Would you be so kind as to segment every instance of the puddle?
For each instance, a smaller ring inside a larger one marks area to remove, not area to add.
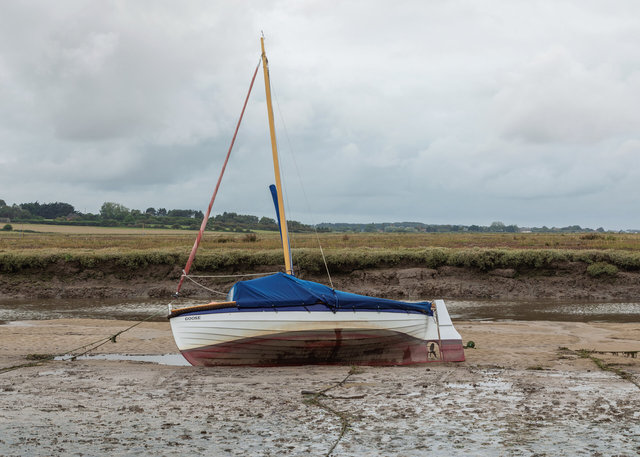
[[[57,376],[65,374],[65,370],[61,369],[59,370],[43,371],[38,373],[38,376]]]
[[[30,322],[24,321],[10,321],[8,322],[4,321],[0,321],[0,325],[12,326],[19,327],[29,327],[34,326],[34,324]]]
[[[76,360],[99,360],[122,361],[129,361],[153,363],[172,366],[190,366],[189,362],[180,354],[145,355],[112,354],[97,354],[93,355],[86,355],[77,357]],[[73,356],[67,355],[55,357],[54,360],[61,361],[70,360]]]
[[[464,390],[472,390],[480,388],[496,391],[496,390],[507,391],[511,389],[513,383],[501,381],[480,381],[473,383],[448,383],[448,386],[452,388],[456,388]]]

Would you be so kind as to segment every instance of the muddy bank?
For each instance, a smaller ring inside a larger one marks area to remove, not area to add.
[[[346,378],[351,368],[316,366],[277,368],[196,368],[116,361],[54,361],[3,373],[1,368],[25,362],[26,354],[65,351],[121,330],[128,324],[121,321],[63,319],[14,323],[0,326],[0,452],[5,456],[85,455],[118,455],[323,456],[337,442],[333,455],[347,456],[498,455],[637,455],[640,449],[640,390],[636,384],[640,379],[640,358],[625,357],[621,351],[640,350],[640,324],[597,324],[548,322],[456,323],[465,340],[475,340],[477,349],[466,351],[467,362],[456,364],[436,364],[402,367],[366,367],[352,375],[340,386],[335,386]],[[104,352],[159,354],[176,351],[167,323],[144,323],[100,349]],[[582,348],[597,349],[603,371],[589,358],[581,357],[577,351]],[[316,401],[302,392],[316,392],[334,386]],[[347,425],[345,435],[338,441],[344,419]],[[624,380],[614,369],[622,370],[630,376]]]
[[[394,268],[358,270],[332,276],[334,287],[353,292],[391,298],[412,300],[440,298],[449,299],[468,299],[472,298],[495,299],[531,299],[535,298],[605,300],[633,300],[640,296],[640,271],[618,271],[615,276],[592,277],[586,272],[587,264],[579,262],[568,262],[549,268],[516,270],[512,269],[496,269],[485,272],[476,269],[446,266],[434,269],[398,265]],[[162,265],[151,265],[134,270],[125,271],[114,267],[76,269],[62,262],[43,269],[29,269],[18,272],[0,274],[0,298],[169,298],[176,288],[181,272],[181,267]],[[182,296],[207,299],[221,297],[186,281],[182,291]],[[236,279],[203,279],[196,280],[215,290],[226,292]],[[328,283],[326,275],[315,275],[302,272],[298,275],[304,279]],[[200,275],[222,275],[239,273],[232,270],[218,271],[201,271],[194,273]],[[242,273],[266,272],[268,270],[250,270]]]

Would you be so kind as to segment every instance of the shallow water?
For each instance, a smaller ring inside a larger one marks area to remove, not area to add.
[[[640,302],[566,301],[542,300],[449,300],[445,302],[453,320],[484,320],[489,321],[512,320],[521,320],[528,321],[535,320],[581,322],[611,322],[615,323],[640,322]],[[0,324],[4,321],[15,321],[72,318],[87,318],[129,320],[139,320],[149,318],[150,321],[165,321],[168,313],[168,301],[155,299],[131,300],[105,299],[27,299],[13,300],[0,300]],[[180,305],[189,306],[200,302],[180,301]]]
[[[134,321],[149,318],[150,321],[165,321],[168,314],[168,307],[169,301],[154,300],[92,299],[25,299],[13,300],[0,300],[0,321],[29,320],[41,320],[67,318],[83,318],[129,320]],[[192,303],[182,301],[181,303],[187,306]]]
[[[640,322],[640,302],[562,301],[541,299],[537,300],[504,301],[500,300],[475,300],[471,301],[451,300],[446,302],[450,314],[453,320],[482,320],[493,321],[504,320],[582,322],[610,322],[615,323]]]
[[[190,366],[190,363],[180,354],[166,354],[144,355],[116,354],[97,354],[93,355],[87,355],[75,357],[68,355],[55,357],[55,360],[63,361],[68,360],[99,360],[122,361],[128,361],[154,363],[162,365],[179,366]]]

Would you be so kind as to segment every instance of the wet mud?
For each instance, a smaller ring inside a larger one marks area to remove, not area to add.
[[[332,456],[449,456],[638,455],[640,451],[640,389],[634,381],[640,380],[640,360],[628,352],[640,349],[640,323],[599,323],[538,321],[486,322],[457,321],[456,325],[465,341],[474,340],[477,349],[466,349],[466,363],[396,367],[365,367],[350,375],[350,367],[309,366],[281,368],[201,368],[125,360],[29,360],[35,364],[6,372],[7,368],[25,363],[29,354],[61,353],[124,329],[130,322],[93,319],[58,319],[7,323],[0,327],[0,455],[11,456],[85,455],[117,455],[324,456],[335,445]],[[177,352],[167,322],[147,322],[119,336],[116,342],[100,347],[97,352],[108,354],[164,354]],[[310,393],[324,392],[318,401],[310,401]],[[598,350],[589,355],[580,349]]]
[[[637,300],[640,295],[640,271],[619,271],[615,277],[593,278],[586,273],[586,264],[576,262],[568,263],[549,269],[536,269],[524,271],[500,269],[483,272],[476,269],[444,266],[437,269],[419,268],[400,265],[391,269],[358,270],[331,276],[336,288],[354,293],[407,300],[454,299],[528,300],[539,299],[564,300],[609,301]],[[154,266],[143,267],[125,274],[117,270],[89,269],[77,271],[61,265],[46,271],[37,269],[15,273],[0,273],[0,299],[41,298],[86,299],[91,298],[102,299],[151,298],[169,300],[175,292],[181,272],[180,267]],[[191,283],[186,282],[180,293],[185,298],[202,299],[221,298]],[[225,294],[238,278],[200,280],[209,288]],[[328,284],[327,275],[316,275],[300,272],[301,278]],[[239,272],[231,271],[204,271],[197,274],[233,274]]]

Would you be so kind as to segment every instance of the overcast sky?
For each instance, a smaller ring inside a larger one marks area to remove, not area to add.
[[[206,209],[260,54],[260,32],[264,31],[275,99],[276,120],[290,217],[307,223],[408,221],[487,225],[494,221],[523,226],[581,226],[640,230],[640,2],[634,1],[255,1],[4,1],[0,1],[0,198],[9,203],[64,201],[84,212],[97,212],[104,201],[118,202],[130,208]],[[275,217],[267,186],[273,182],[263,79],[260,73],[214,210]]]

